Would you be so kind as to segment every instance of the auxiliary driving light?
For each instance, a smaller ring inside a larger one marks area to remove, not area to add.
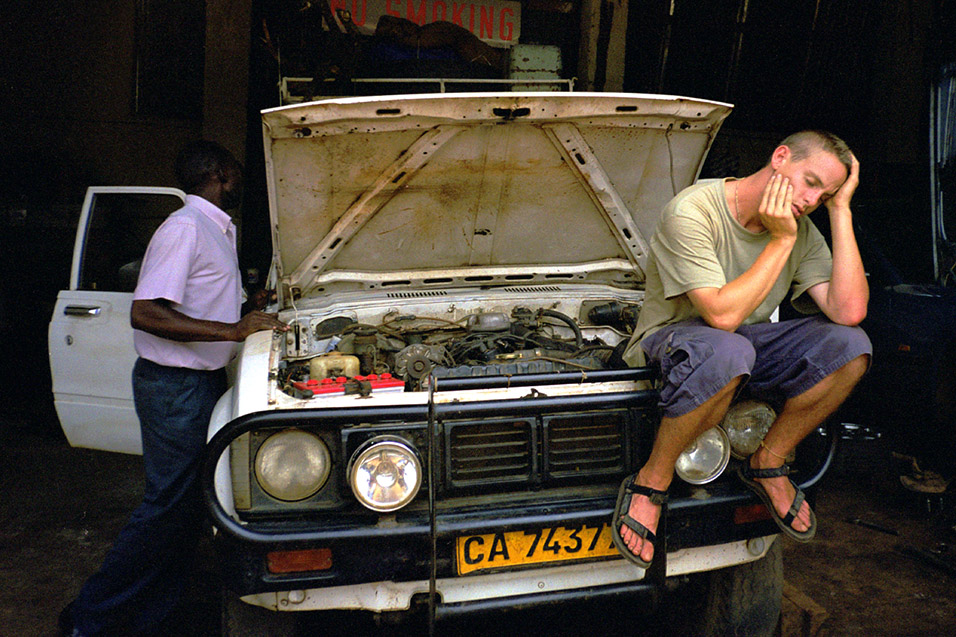
[[[349,467],[349,481],[354,495],[366,507],[377,512],[388,512],[397,510],[408,504],[416,495],[422,483],[422,466],[417,454],[411,444],[400,438],[394,437],[377,437],[368,441],[353,454]]]
[[[297,429],[287,429],[274,434],[265,440],[256,453],[255,464],[255,475],[260,486],[269,495],[282,501],[298,501],[308,498],[320,490],[329,476],[331,463],[329,449],[318,437],[308,432]]]
[[[776,413],[769,405],[763,402],[751,400],[746,400],[732,406],[728,411],[721,424],[730,441],[732,455],[738,459],[746,458],[755,453],[776,418]]]
[[[704,432],[681,453],[676,462],[675,469],[678,476],[687,483],[698,485],[710,482],[717,478],[724,470],[729,462],[730,454],[730,443],[726,433],[719,427],[715,427]]]

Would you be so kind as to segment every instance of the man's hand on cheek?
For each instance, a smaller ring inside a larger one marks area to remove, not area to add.
[[[775,237],[795,237],[797,232],[797,222],[792,210],[793,189],[788,178],[776,172],[770,179],[764,190],[763,195],[758,211],[760,222],[768,232]]]

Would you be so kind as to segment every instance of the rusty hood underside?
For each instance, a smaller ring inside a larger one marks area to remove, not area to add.
[[[281,301],[335,292],[387,288],[416,290],[560,281],[598,283],[634,288],[642,283],[649,239],[664,203],[696,179],[715,134],[731,109],[727,104],[669,96],[592,93],[534,93],[440,94],[337,99],[266,110],[262,114],[274,252]]]

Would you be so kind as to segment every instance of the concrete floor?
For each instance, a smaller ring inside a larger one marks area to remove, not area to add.
[[[819,524],[818,537],[808,545],[784,541],[786,589],[783,622],[784,634],[928,636],[956,634],[956,575],[925,559],[913,557],[901,547],[927,551],[930,556],[956,563],[956,537],[951,516],[928,514],[917,500],[904,496],[885,449],[871,442],[840,461],[819,490],[816,508]],[[0,609],[0,635],[55,635],[56,614],[75,594],[85,578],[94,571],[140,495],[140,458],[71,448],[57,435],[32,433],[17,423],[0,422]],[[219,619],[218,593],[210,556],[206,556],[189,596],[192,600],[172,624],[168,634],[191,636],[217,635]],[[846,521],[853,518],[894,531],[896,535]]]

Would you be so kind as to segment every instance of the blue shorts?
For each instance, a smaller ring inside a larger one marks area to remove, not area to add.
[[[741,384],[751,396],[768,401],[778,409],[788,399],[803,393],[852,360],[862,355],[872,356],[872,346],[863,329],[835,324],[821,315],[779,322],[744,325],[732,333],[707,326],[700,318],[663,327],[642,340],[641,345],[649,361],[660,363],[662,376],[660,406],[665,417],[678,417],[695,409],[737,377],[744,376]]]

